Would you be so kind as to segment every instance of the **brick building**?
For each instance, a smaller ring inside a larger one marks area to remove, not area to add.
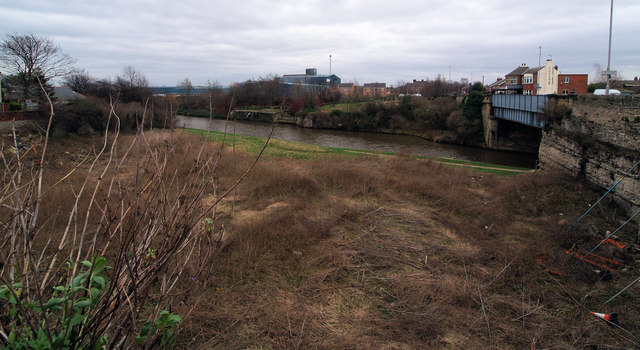
[[[363,86],[363,95],[366,96],[372,96],[376,97],[379,96],[383,96],[387,94],[386,83],[365,83]]]
[[[354,95],[355,91],[355,84],[353,83],[342,83],[338,84],[338,89],[342,95],[349,96],[350,96]]]
[[[506,86],[505,90],[510,93],[522,94],[523,88],[523,75],[529,68],[524,62],[523,64],[511,72],[505,75]]]
[[[520,66],[505,76],[506,86],[499,90],[508,93],[515,94],[534,95],[565,94],[586,94],[588,85],[588,74],[564,74],[559,72],[557,65],[554,65],[552,60],[548,58],[543,66],[530,68],[524,63]]]
[[[588,85],[588,74],[564,74],[560,73],[558,77],[558,83],[557,94],[570,95],[581,95],[587,93]]]

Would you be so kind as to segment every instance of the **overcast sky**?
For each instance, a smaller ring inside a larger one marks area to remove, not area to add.
[[[77,0],[73,1],[0,0],[0,33],[32,34],[49,37],[77,60],[77,66],[86,70],[94,77],[116,77],[128,64],[143,73],[153,86],[174,86],[187,77],[196,85],[216,80],[225,85],[275,74],[303,73],[305,68],[314,67],[321,73],[329,73],[329,55],[333,55],[331,72],[341,77],[343,82],[385,82],[392,85],[414,79],[433,79],[439,74],[456,81],[466,78],[490,83],[525,62],[530,66],[537,66],[540,45],[542,62],[551,57],[562,73],[588,73],[592,80],[594,63],[607,64],[610,0],[548,0],[526,1],[500,0],[469,0],[375,1],[371,0],[275,1],[234,0],[230,1]],[[615,0],[611,66],[625,78],[640,76],[640,0]]]

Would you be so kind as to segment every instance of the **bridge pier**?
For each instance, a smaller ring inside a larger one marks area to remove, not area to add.
[[[498,144],[499,119],[494,117],[491,112],[492,102],[490,97],[486,97],[483,101],[482,112],[483,122],[484,136],[485,144],[490,148],[498,149]]]

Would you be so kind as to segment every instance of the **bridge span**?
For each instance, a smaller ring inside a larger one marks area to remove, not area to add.
[[[542,115],[549,99],[548,95],[491,95],[492,115],[496,118],[502,119],[539,128],[543,128],[545,124]]]
[[[484,101],[483,114],[483,118],[485,142],[490,148],[501,149],[516,149],[519,147],[508,144],[517,143],[517,140],[509,142],[504,142],[506,129],[517,129],[517,134],[522,135],[534,136],[533,139],[539,138],[542,129],[545,125],[543,114],[545,108],[549,102],[550,96],[544,95],[496,95],[487,96]]]

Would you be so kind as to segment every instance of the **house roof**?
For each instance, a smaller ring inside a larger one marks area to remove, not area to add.
[[[386,87],[386,83],[365,83],[363,86],[366,88],[382,88]]]
[[[349,88],[354,86],[354,83],[340,83],[338,86],[341,88]]]
[[[489,88],[502,86],[505,85],[506,85],[506,79],[500,79],[488,85]]]
[[[524,65],[517,68],[511,72],[506,75],[508,76],[519,75],[523,75],[529,68],[528,66]]]
[[[59,100],[76,100],[85,99],[85,96],[81,94],[74,92],[71,88],[67,86],[62,86],[64,87],[54,87],[54,91],[55,97]]]
[[[523,74],[534,74],[541,70],[545,66],[538,66],[540,67],[535,67],[527,69]]]

